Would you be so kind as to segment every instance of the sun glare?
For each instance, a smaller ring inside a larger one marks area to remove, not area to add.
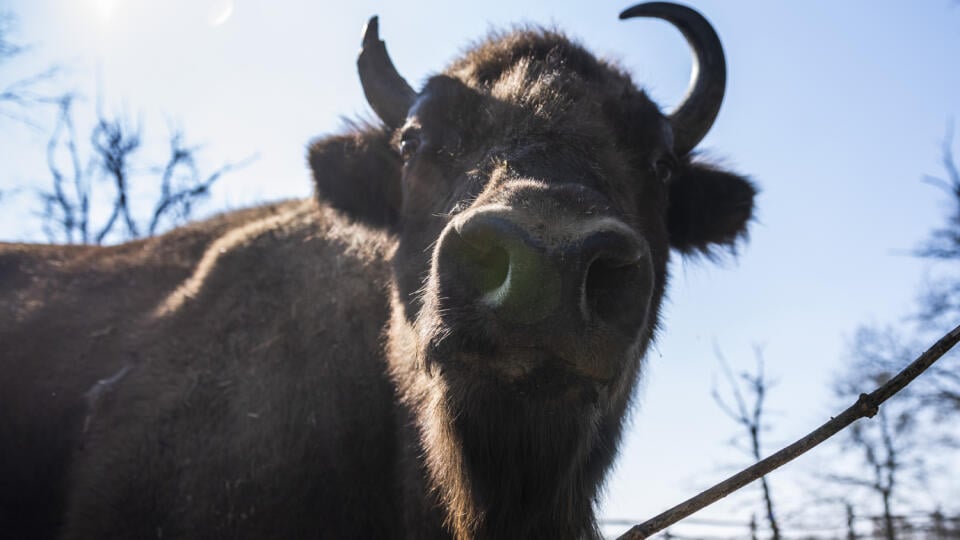
[[[233,16],[235,9],[235,0],[208,0],[199,2],[193,4],[195,16],[200,15],[206,6],[206,14],[205,19],[208,24],[212,26],[220,26],[224,24]],[[117,17],[118,13],[118,8],[125,7],[130,7],[121,5],[122,0],[90,0],[89,4],[101,22],[106,23],[111,21]],[[188,1],[186,4],[190,5]]]
[[[119,0],[92,0],[99,17],[102,21],[108,21],[112,16],[115,11],[118,1]]]
[[[234,2],[231,0],[216,0],[212,2],[208,12],[208,21],[213,26],[219,26],[225,23],[232,15],[234,11]]]

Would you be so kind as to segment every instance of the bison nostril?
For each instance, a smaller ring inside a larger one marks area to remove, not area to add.
[[[508,278],[510,266],[510,258],[506,249],[487,238],[463,237],[462,248],[463,277],[468,281],[469,285],[476,289],[482,297],[501,288]]]
[[[585,279],[584,290],[584,301],[589,312],[608,324],[622,327],[626,331],[631,332],[641,324],[646,312],[650,287],[645,281],[641,263],[637,262],[624,264],[622,260],[598,258],[590,265]]]
[[[594,233],[583,242],[584,257],[590,261],[583,279],[583,305],[587,319],[597,319],[609,325],[620,328],[626,333],[633,333],[642,324],[646,314],[652,289],[652,273],[649,267],[649,254],[645,244],[635,235],[609,231]]]
[[[547,317],[556,310],[560,300],[561,279],[541,244],[523,228],[509,219],[481,213],[459,223],[442,241],[440,249],[440,265],[444,267],[445,295],[468,305],[474,302],[490,310],[499,318],[512,323],[531,324]]]

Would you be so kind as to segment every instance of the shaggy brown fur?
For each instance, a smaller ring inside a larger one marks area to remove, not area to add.
[[[755,190],[746,179],[672,155],[665,118],[628,76],[557,33],[531,29],[491,36],[426,84],[403,127],[395,131],[365,125],[312,143],[309,159],[320,201],[292,202],[229,214],[157,238],[107,249],[8,245],[0,254],[0,449],[0,530],[18,532],[20,537],[111,538],[589,538],[598,536],[593,508],[605,474],[613,461],[644,354],[656,331],[670,247],[689,253],[730,246],[745,232]],[[517,233],[539,277],[555,295],[510,308],[480,300],[464,254],[476,251],[463,231],[483,218]],[[601,241],[637,251],[638,261],[619,262],[619,247],[588,254],[585,246]],[[659,168],[665,161],[673,168],[669,181]]]
[[[0,532],[11,538],[51,538],[62,520],[66,466],[70,455],[78,448],[81,431],[87,419],[86,395],[98,381],[119,372],[126,364],[139,362],[137,346],[121,346],[121,340],[133,340],[143,319],[163,298],[194,271],[198,261],[214,239],[242,223],[279,212],[283,205],[271,205],[222,216],[174,231],[164,236],[107,248],[76,246],[0,245],[0,373],[0,501]]]

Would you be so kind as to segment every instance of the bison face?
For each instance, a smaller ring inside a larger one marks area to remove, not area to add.
[[[394,258],[397,307],[402,317],[393,323],[406,329],[403,351],[422,369],[438,368],[447,377],[466,377],[474,389],[482,379],[527,396],[595,402],[605,396],[621,404],[637,372],[639,361],[656,328],[670,245],[684,252],[709,252],[713,246],[733,244],[751,215],[754,190],[745,179],[691,162],[689,153],[714,120],[724,88],[723,55],[716,35],[699,15],[686,8],[666,14],[634,8],[626,14],[661,16],[675,22],[689,39],[700,65],[687,99],[672,115],[663,115],[626,74],[553,31],[526,30],[493,36],[414,92],[394,69],[378,33],[376,17],[368,26],[359,63],[367,99],[387,126],[318,141],[310,151],[320,197],[358,219],[389,230],[400,238]]]
[[[417,98],[393,140],[403,161],[398,247],[394,259],[398,298],[413,336],[419,365],[451,377],[464,377],[475,390],[483,382],[533,399],[594,401],[631,379],[651,331],[664,282],[667,251],[665,176],[673,158],[662,137],[653,140],[641,154],[625,151],[615,128],[617,112],[612,101],[606,111],[586,96],[604,91],[601,85],[592,85],[573,71],[560,71],[568,59],[558,54],[553,60],[525,61],[504,68],[485,89],[469,76],[434,76]],[[666,122],[645,102],[652,130],[665,133]],[[556,37],[533,34],[525,37],[532,41],[558,39],[548,49],[571,46]],[[647,165],[637,170],[630,160],[647,160]]]
[[[712,253],[713,248],[734,245],[751,217],[755,190],[746,179],[692,161],[690,153],[714,121],[723,94],[724,62],[719,40],[707,22],[691,9],[659,2],[631,8],[625,14],[669,19],[685,33],[699,63],[688,98],[673,112],[665,116],[622,71],[554,32],[527,29],[490,37],[415,92],[395,71],[377,34],[376,17],[368,25],[359,62],[365,94],[385,127],[367,127],[314,143],[309,153],[320,199],[354,218],[395,234],[392,319],[389,331],[389,364],[401,398],[413,411],[431,480],[445,507],[449,525],[462,536],[524,537],[531,531],[512,527],[531,516],[586,532],[590,521],[584,512],[551,513],[541,505],[587,509],[613,455],[642,357],[656,330],[671,247],[683,253]]]

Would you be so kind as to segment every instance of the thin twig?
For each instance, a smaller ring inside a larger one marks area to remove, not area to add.
[[[646,538],[730,494],[751,482],[789,462],[821,443],[860,418],[871,418],[878,413],[880,405],[907,385],[960,341],[960,326],[957,326],[885,384],[870,394],[861,394],[854,404],[806,436],[765,459],[719,483],[705,491],[645,522],[634,526],[617,540],[636,540]]]

